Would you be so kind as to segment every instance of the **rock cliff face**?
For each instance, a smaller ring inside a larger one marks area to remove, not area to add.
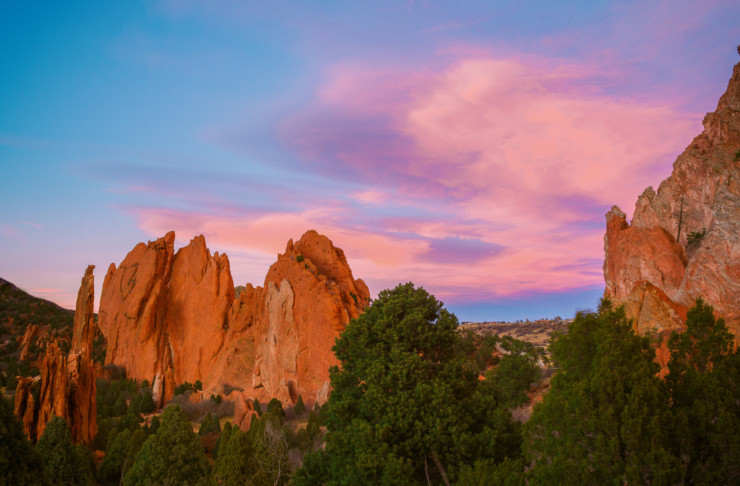
[[[624,303],[629,316],[635,319],[637,329],[643,332],[654,331],[664,334],[684,326],[687,311],[699,296],[713,306],[717,315],[725,317],[737,340],[740,335],[740,63],[735,68],[726,92],[721,98],[715,112],[707,114],[703,121],[704,129],[677,159],[671,175],[659,185],[657,192],[649,186],[638,199],[632,221],[628,224],[624,213],[615,205],[607,215],[604,273],[606,282],[605,295],[617,303]]]
[[[247,286],[236,299],[227,255],[211,255],[201,235],[174,254],[174,232],[151,243],[137,245],[118,267],[112,264],[104,281],[99,313],[100,327],[108,341],[107,362],[125,367],[129,377],[153,382],[155,401],[162,403],[171,398],[176,384],[200,380],[208,393],[216,392],[225,384],[241,388],[248,396],[260,399],[277,397],[286,402],[295,401],[300,393],[311,402],[328,380],[328,367],[336,363],[331,348],[335,338],[352,318],[358,316],[369,300],[369,291],[363,281],[354,279],[343,252],[315,231],[308,231],[295,245],[291,240],[268,272],[263,287]]]
[[[93,266],[89,266],[85,272],[77,298],[71,350],[67,356],[60,349],[56,341],[52,341],[47,348],[40,367],[41,374],[40,378],[23,378],[19,380],[15,398],[15,413],[22,421],[26,432],[31,440],[37,440],[42,435],[48,421],[55,415],[63,417],[69,421],[73,441],[88,443],[92,441],[97,431],[96,423],[95,378],[91,354],[95,328],[93,312],[94,290]],[[38,386],[37,400],[32,391]]]

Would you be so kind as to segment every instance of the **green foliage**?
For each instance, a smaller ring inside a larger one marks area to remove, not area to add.
[[[241,431],[237,428],[230,429],[229,435],[220,446],[220,451],[216,459],[214,466],[214,478],[219,484],[223,484],[229,486],[234,485],[255,484],[252,480],[259,471],[254,456],[254,450],[253,445],[247,434]]]
[[[156,406],[153,400],[152,393],[146,386],[142,392],[141,400],[140,405],[140,409],[141,413],[151,413],[156,410]]]
[[[131,430],[125,429],[121,432],[115,434],[105,452],[105,456],[98,472],[98,478],[101,483],[105,485],[119,485],[121,480],[123,467],[126,457],[126,453],[127,447],[132,435]]]
[[[255,411],[258,415],[262,415],[262,412],[260,403],[258,399],[255,399],[253,402],[253,406]]]
[[[221,395],[213,394],[210,396],[210,400],[214,402],[215,404],[219,404],[222,403],[222,399]]]
[[[457,479],[462,465],[473,465],[476,459],[487,459],[498,463],[508,456],[518,456],[520,445],[519,426],[511,421],[511,414],[503,403],[498,402],[491,384],[479,381],[477,367],[468,355],[461,353],[457,318],[442,308],[442,304],[424,290],[409,283],[381,293],[364,314],[350,322],[332,349],[342,364],[330,370],[333,391],[328,402],[326,448],[306,456],[304,466],[294,476],[295,484],[425,484]]]
[[[194,389],[197,391],[202,391],[202,383],[200,380],[196,380],[194,384]]]
[[[296,257],[296,262],[300,263],[304,261],[304,256],[302,254],[298,254]]]
[[[536,357],[529,354],[516,353],[512,352],[501,359],[500,364],[487,375],[487,378],[498,393],[500,401],[512,407],[523,405],[528,400],[527,391],[531,383],[536,382],[541,377],[541,371],[536,362]]]
[[[83,459],[72,442],[69,428],[65,420],[60,417],[54,416],[47,424],[41,437],[38,441],[36,447],[42,458],[46,472],[56,485],[79,485],[94,484],[93,473],[90,469],[89,462]]]
[[[312,441],[321,436],[321,431],[320,429],[318,416],[313,410],[309,414],[307,425],[305,430]]]
[[[150,435],[137,455],[133,465],[124,478],[124,485],[153,484],[173,485],[178,484],[198,484],[206,482],[209,472],[209,464],[199,439],[194,433],[186,415],[179,406],[171,406],[166,408],[162,416],[161,424],[156,434]]]
[[[149,428],[149,433],[152,434],[158,433],[157,432],[161,424],[158,416],[154,416],[151,420]]]
[[[702,228],[702,230],[701,231],[691,232],[687,235],[687,246],[689,246],[695,243],[699,243],[703,238],[706,234],[706,228]]]
[[[0,395],[0,483],[10,485],[44,485],[50,484],[44,472],[42,459],[40,455],[26,437],[21,424],[15,416],[11,406],[4,397]]]
[[[356,306],[358,303],[358,297],[354,292],[350,292],[350,295],[353,300]]]
[[[658,366],[654,361],[654,351],[647,338],[636,336],[622,309],[613,310],[605,304],[599,314],[578,313],[566,334],[560,335],[551,345],[552,356],[560,372],[552,378],[550,390],[525,427],[525,453],[531,468],[528,475],[531,484],[618,484],[677,483],[682,473],[682,466],[668,450],[668,431],[671,425],[670,402],[665,388],[657,377]]]
[[[272,398],[268,403],[267,408],[267,413],[274,416],[283,418],[287,415],[283,409],[282,402],[276,398]]]
[[[220,422],[218,416],[212,416],[209,412],[203,420],[199,429],[198,435],[201,436],[210,433],[221,433]]]
[[[306,408],[302,398],[302,394],[299,394],[297,401],[294,407],[294,413],[297,415],[301,415],[306,412]]]
[[[232,433],[232,429],[235,429],[230,422],[226,422],[220,435],[217,442],[212,455],[214,459],[218,457],[219,451],[229,440]]]
[[[698,298],[695,306],[688,312],[686,332],[674,333],[668,341],[671,357],[668,365],[669,373],[666,379],[673,405],[674,418],[671,430],[674,454],[682,460],[686,473],[683,479],[687,484],[740,484],[740,408],[737,401],[740,396],[740,354],[733,350],[733,339],[727,328],[723,319],[714,319],[713,308]]]
[[[737,151],[735,154],[733,161],[736,162],[740,161],[740,151]]]

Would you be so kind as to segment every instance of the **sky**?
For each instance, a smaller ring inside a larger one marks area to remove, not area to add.
[[[373,294],[409,280],[431,292],[463,321],[511,320],[572,315],[578,310],[595,308],[603,290],[605,212],[616,203],[631,217],[638,194],[669,176],[674,160],[701,130],[704,113],[714,110],[738,58],[740,2],[732,1],[373,1],[163,1],[136,2],[1,2],[0,15],[0,276],[33,294],[72,309],[86,265],[96,264],[96,297],[109,263],[119,264],[136,243],[155,239],[174,229],[178,248],[203,233],[211,251],[228,254],[235,285],[259,284],[288,241],[314,228],[344,250],[355,277],[365,280]]]

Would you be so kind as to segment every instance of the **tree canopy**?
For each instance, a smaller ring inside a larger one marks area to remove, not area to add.
[[[409,283],[381,293],[364,314],[351,321],[333,348],[342,368],[333,367],[330,372],[333,390],[328,403],[326,449],[309,454],[295,478],[296,484],[422,484],[455,481],[462,465],[473,464],[476,458],[486,458],[496,461],[518,454],[520,443],[519,426],[512,422],[510,412],[497,401],[489,383],[479,381],[477,368],[472,358],[459,350],[458,319],[428,292]]]
[[[171,485],[182,484],[198,484],[203,483],[207,480],[210,467],[200,441],[193,431],[192,427],[186,415],[178,405],[167,407],[162,415],[161,424],[155,434],[149,436],[139,452],[133,465],[124,478],[124,485],[153,484]]]

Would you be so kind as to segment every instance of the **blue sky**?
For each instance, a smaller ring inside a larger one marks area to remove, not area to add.
[[[287,240],[314,228],[343,248],[356,277],[364,278],[373,292],[410,280],[433,292],[464,320],[522,319],[571,314],[594,305],[602,290],[604,212],[617,203],[630,215],[638,193],[668,176],[674,159],[700,130],[703,114],[714,109],[738,58],[740,5],[730,1],[698,2],[320,2],[163,1],[86,4],[51,2],[5,2],[0,8],[0,147],[0,275],[33,293],[71,308],[86,264],[95,264],[98,291],[108,264],[120,261],[135,244],[176,230],[178,247],[202,232],[212,250],[229,254],[235,283],[259,283]]]

